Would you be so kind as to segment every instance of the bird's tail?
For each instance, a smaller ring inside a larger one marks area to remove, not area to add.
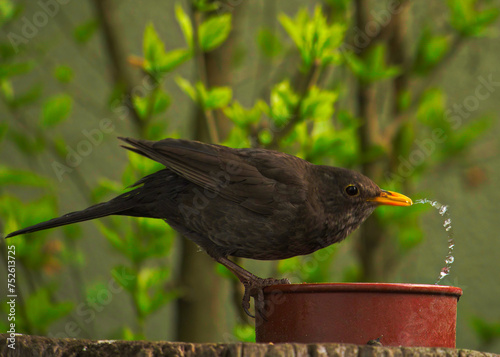
[[[60,217],[36,224],[13,232],[4,237],[7,238],[22,234],[29,233],[70,224],[107,216],[116,214],[120,214],[132,208],[135,204],[134,199],[127,199],[130,195],[131,191],[104,203],[97,204],[80,211],[69,213]]]

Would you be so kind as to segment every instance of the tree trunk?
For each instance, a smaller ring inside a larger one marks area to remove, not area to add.
[[[178,333],[177,340],[193,342],[211,342],[223,340],[223,336],[233,329],[227,325],[228,303],[230,287],[230,282],[217,275],[215,269],[215,261],[202,251],[193,243],[184,239],[182,243],[181,271],[180,276],[181,283],[186,293],[179,301],[178,308]],[[227,40],[218,48],[208,53],[197,53],[199,77],[207,87],[231,85],[232,71],[231,64],[236,33],[234,27]],[[207,124],[206,115],[199,107],[195,114],[193,139],[206,142],[211,141]],[[224,139],[230,131],[230,122],[220,110],[213,113],[219,138]],[[233,27],[237,22],[235,18],[243,6],[243,4],[233,9]]]

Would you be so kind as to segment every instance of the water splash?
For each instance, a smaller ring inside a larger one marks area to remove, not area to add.
[[[451,266],[455,260],[453,255],[453,251],[455,244],[451,222],[451,219],[449,215],[448,206],[440,203],[436,201],[432,201],[427,199],[419,199],[414,201],[414,204],[429,204],[438,210],[440,215],[445,218],[443,225],[448,237],[448,253],[445,259],[445,266],[441,270],[438,277],[437,281],[435,283],[436,285],[440,283],[443,278],[450,274]]]

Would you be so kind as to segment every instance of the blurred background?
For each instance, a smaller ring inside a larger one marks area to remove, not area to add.
[[[120,149],[117,135],[156,140],[168,137],[193,139],[236,147],[261,147],[281,150],[312,162],[357,169],[386,189],[395,190],[416,199],[427,198],[448,205],[456,244],[451,272],[440,283],[460,287],[465,292],[458,305],[457,347],[500,353],[500,315],[498,189],[500,170],[498,113],[500,108],[499,23],[500,0],[405,1],[334,0],[314,1],[212,0],[146,1],[1,0],[0,9],[0,230],[3,234],[108,199],[161,166]],[[173,340],[197,342],[254,341],[253,323],[240,309],[242,287],[234,277],[160,220],[114,217],[1,241],[1,292],[7,285],[7,245],[16,245],[16,332],[56,337]],[[276,262],[238,261],[259,276],[289,277],[293,282],[354,282],[358,281],[435,283],[448,253],[448,238],[440,214],[428,204],[409,207],[381,207],[348,240],[307,256]],[[6,295],[1,296],[1,331],[8,331]]]

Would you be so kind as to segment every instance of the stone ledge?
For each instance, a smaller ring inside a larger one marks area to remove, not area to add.
[[[443,356],[452,357],[478,356],[485,357],[500,356],[495,354],[460,349],[412,347],[379,347],[363,345],[337,344],[332,343],[324,344],[275,344],[239,343],[218,344],[214,343],[191,343],[156,341],[87,340],[83,339],[56,339],[45,337],[26,335],[16,335],[15,350],[8,347],[7,334],[0,334],[0,356],[45,356],[67,357],[102,356],[142,357],[177,356],[243,356],[316,356],[369,357],[374,356],[397,357],[416,357],[420,356],[433,357]]]

